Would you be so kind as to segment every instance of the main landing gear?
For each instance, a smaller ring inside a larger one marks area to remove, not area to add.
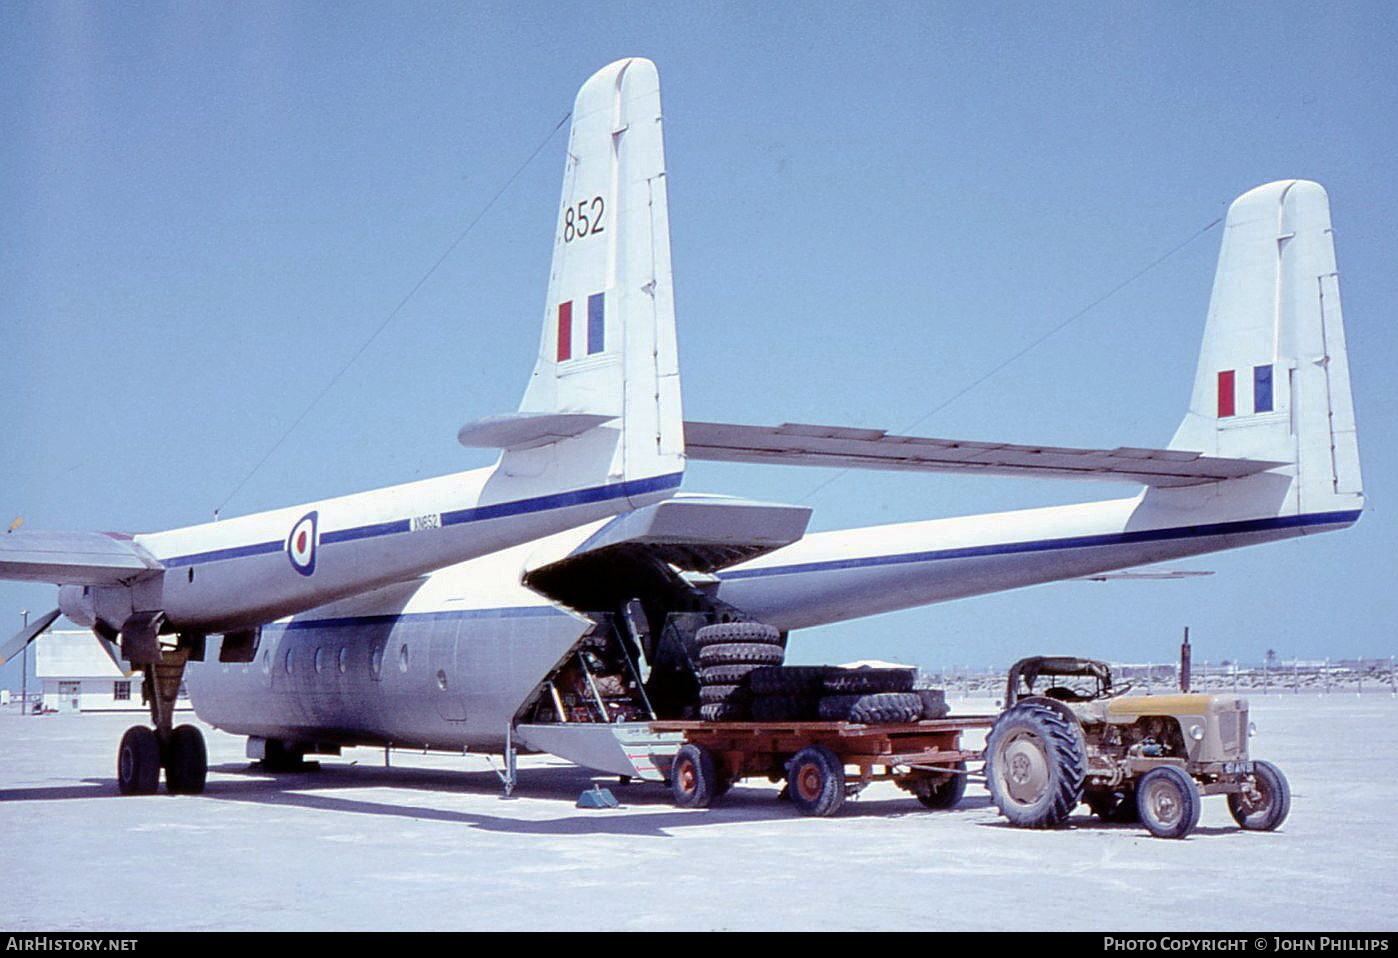
[[[161,769],[165,771],[166,789],[169,794],[199,794],[204,790],[207,773],[207,752],[202,732],[192,724],[173,727],[173,713],[185,667],[195,643],[186,643],[182,635],[180,644],[173,649],[156,647],[153,641],[144,647],[146,662],[139,663],[144,674],[143,693],[149,705],[154,728],[135,726],[127,730],[120,743],[117,761],[117,781],[122,795],[150,795],[158,790]],[[138,642],[123,643],[130,651]]]

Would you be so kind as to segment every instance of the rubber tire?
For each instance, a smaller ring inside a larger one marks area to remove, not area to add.
[[[118,755],[117,781],[119,792],[123,795],[151,795],[158,790],[161,765],[161,752],[158,738],[153,730],[145,726],[135,726],[128,729],[121,740]]]
[[[874,694],[890,692],[906,693],[911,691],[916,680],[916,669],[906,668],[860,668],[856,669],[832,669],[824,681],[825,692],[839,694]]]
[[[1288,817],[1291,797],[1288,781],[1278,768],[1270,762],[1258,761],[1254,762],[1254,776],[1265,803],[1259,806],[1252,805],[1242,793],[1229,793],[1228,798],[1229,809],[1238,825],[1247,830],[1270,831],[1279,827]]]
[[[1086,760],[1080,731],[1051,708],[1032,702],[1018,704],[1000,715],[987,737],[985,771],[992,800],[1001,813],[1015,826],[1047,829],[1061,825],[1082,799]],[[1030,777],[1042,780],[1036,784]]]
[[[199,794],[204,791],[207,775],[207,751],[202,732],[196,727],[188,724],[175,727],[166,748],[166,786],[168,794]]]
[[[918,787],[914,789],[914,794],[924,807],[935,810],[950,809],[959,804],[964,795],[967,785],[966,762],[960,761],[953,767],[960,772],[938,782],[923,781],[918,783]]]
[[[804,815],[826,817],[836,814],[843,804],[845,795],[845,778],[843,764],[835,753],[825,746],[813,745],[799,750],[787,765],[788,794],[791,801]]]
[[[701,684],[705,686],[716,685],[748,685],[750,673],[764,666],[745,664],[741,665],[719,665],[702,669],[700,676]]]
[[[860,724],[881,724],[904,723],[917,721],[922,711],[922,700],[914,693],[877,693],[862,695],[828,695],[821,699],[819,709],[820,719],[828,721],[847,721]]]
[[[706,646],[700,651],[700,663],[704,670],[714,666],[759,665],[769,665],[780,664],[784,656],[784,652],[780,646],[757,643],[725,643]]]
[[[706,685],[700,688],[700,703],[705,704],[750,704],[752,697],[750,691],[743,685]]]
[[[915,689],[914,693],[919,697],[922,708],[920,716],[923,719],[939,719],[945,717],[950,713],[950,709],[946,702],[944,689]]]
[[[818,696],[823,692],[825,679],[833,668],[826,666],[764,666],[756,668],[748,675],[748,681],[754,692],[760,695],[789,696]]]
[[[307,770],[308,766],[304,759],[304,753],[278,739],[266,739],[264,746],[264,757],[260,763],[264,771],[273,772],[294,772]]]
[[[785,649],[785,641],[778,629],[758,622],[734,622],[710,625],[700,628],[695,634],[695,645],[700,649],[716,644],[753,643],[773,645]]]
[[[819,699],[809,695],[759,695],[752,700],[751,713],[755,721],[785,722],[808,721],[815,721],[819,719]]]
[[[1166,765],[1152,769],[1139,779],[1136,790],[1137,807],[1141,822],[1152,835],[1160,838],[1179,839],[1189,834],[1198,823],[1201,807],[1201,798],[1195,781],[1178,767]]]
[[[1093,815],[1103,822],[1118,824],[1136,824],[1140,820],[1134,791],[1124,790],[1103,791],[1099,790],[1086,793],[1083,798]]]
[[[706,722],[736,722],[749,721],[751,717],[751,710],[748,702],[726,702],[724,703],[711,703],[700,705],[700,711],[701,719]]]
[[[670,783],[675,805],[682,808],[706,808],[727,789],[721,786],[714,756],[706,747],[687,742],[678,750],[671,768]]]

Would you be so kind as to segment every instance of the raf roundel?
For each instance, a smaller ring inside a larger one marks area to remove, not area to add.
[[[312,511],[297,521],[288,536],[286,548],[289,559],[294,569],[302,575],[309,576],[315,571],[317,539],[317,527],[318,515],[316,511]]]

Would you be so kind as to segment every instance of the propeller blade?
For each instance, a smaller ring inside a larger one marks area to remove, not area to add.
[[[0,665],[3,665],[17,655],[32,641],[39,635],[48,629],[61,615],[61,610],[56,609],[31,623],[7,641],[0,649]]]

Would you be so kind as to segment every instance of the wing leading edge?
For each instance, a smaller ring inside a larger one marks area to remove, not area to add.
[[[1281,462],[1204,456],[1199,452],[1121,447],[1109,450],[1023,445],[892,435],[883,430],[786,423],[776,427],[685,421],[686,453],[689,459],[747,463],[797,465],[903,471],[959,472],[973,474],[1136,482],[1156,487],[1188,486],[1244,477],[1287,464]]]

